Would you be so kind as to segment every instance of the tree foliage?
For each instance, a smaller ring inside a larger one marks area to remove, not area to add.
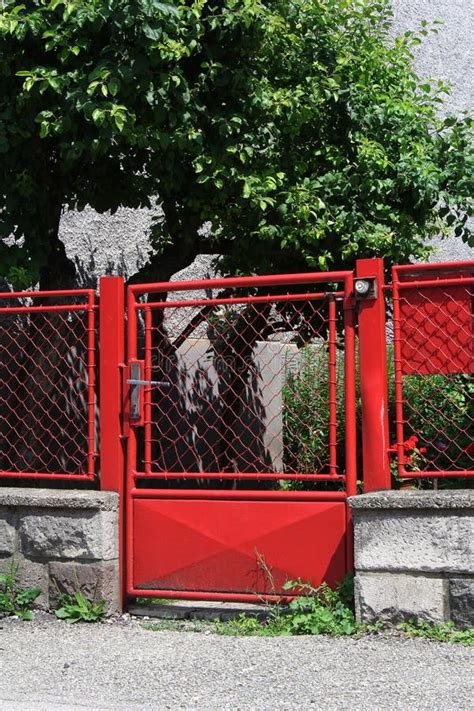
[[[391,40],[391,11],[386,0],[174,0],[174,4],[149,0],[4,0],[0,12],[0,191],[1,237],[8,238],[0,251],[1,271],[19,284],[65,285],[74,279],[74,270],[57,235],[61,211],[90,205],[100,212],[159,203],[162,211],[151,230],[154,253],[138,278],[167,278],[201,252],[218,254],[224,272],[330,268],[350,264],[356,256],[381,255],[397,261],[426,255],[426,240],[440,232],[469,238],[466,219],[472,210],[472,138],[470,118],[441,117],[443,97],[449,89],[441,82],[420,80],[413,69],[413,51],[421,36],[410,32]],[[424,23],[419,34],[431,31]]]

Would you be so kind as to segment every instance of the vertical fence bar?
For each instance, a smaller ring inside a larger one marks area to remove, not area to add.
[[[345,471],[347,496],[354,496],[357,492],[357,467],[356,448],[357,444],[356,425],[356,360],[355,337],[355,319],[354,282],[352,273],[344,279],[344,299],[343,303],[344,323],[344,391],[345,413],[345,454],[346,462]],[[346,544],[345,548],[346,554],[346,571],[352,571],[354,567],[354,538],[351,511],[350,507],[346,504]]]
[[[151,474],[152,466],[152,443],[151,439],[152,435],[152,387],[148,385],[144,387],[144,471]],[[145,310],[145,346],[144,350],[145,360],[144,376],[147,381],[152,381],[152,315],[150,307],[146,305]]]
[[[388,400],[386,330],[386,316],[383,290],[384,282],[384,267],[382,258],[362,259],[356,261],[356,279],[375,278],[376,295],[359,301],[358,325],[359,343],[359,361],[360,389],[362,409],[363,492],[392,488],[391,483],[389,453]]]
[[[124,558],[125,564],[125,572],[122,578],[124,582],[124,599],[127,595],[129,590],[133,588],[134,575],[133,571],[134,551],[134,523],[133,519],[134,509],[134,501],[131,492],[134,486],[134,474],[137,468],[137,438],[136,427],[130,427],[128,436],[125,484],[126,503],[124,516],[126,523],[126,534],[124,540],[125,554]],[[127,356],[129,361],[137,359],[138,351],[138,334],[136,305],[137,299],[132,287],[128,286],[127,291]],[[144,543],[136,539],[136,543],[139,547]]]
[[[95,367],[96,363],[95,356],[96,341],[95,326],[95,294],[91,291],[88,296],[87,324],[88,354],[87,371],[88,369],[88,458],[87,473],[90,478],[95,478],[95,465],[97,454],[97,445],[95,427],[96,389]]]
[[[100,443],[100,485],[102,490],[115,491],[119,496],[119,559],[120,599],[123,608],[125,600],[125,585],[124,544],[125,528],[124,513],[125,509],[124,490],[125,461],[122,434],[122,370],[124,362],[124,281],[122,277],[109,276],[100,278]]]
[[[400,298],[398,282],[398,272],[396,267],[392,267],[392,274],[393,321],[394,343],[394,366],[395,388],[395,413],[397,460],[397,469],[400,476],[404,473],[404,466],[405,464],[403,443],[404,439],[403,396],[402,352],[401,351],[401,335],[400,330],[401,326],[400,303]]]
[[[122,373],[121,369],[124,359],[124,278],[111,276],[100,278],[100,417],[101,463],[100,485],[102,490],[116,491],[122,496],[124,475],[124,455],[121,437],[122,391]]]
[[[329,417],[329,474],[337,474],[337,381],[337,355],[336,340],[337,336],[336,327],[336,304],[334,296],[329,296],[329,313],[328,317],[329,323]]]
[[[345,408],[346,412],[345,423],[346,482],[347,496],[356,495],[357,485],[356,442],[356,399],[355,390],[356,386],[355,351],[355,309],[353,293],[353,279],[351,275],[345,278],[344,313],[344,336],[345,358],[345,376],[344,380],[345,390]]]

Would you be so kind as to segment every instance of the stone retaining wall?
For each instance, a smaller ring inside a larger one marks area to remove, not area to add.
[[[422,619],[434,623],[452,622],[458,627],[474,627],[474,490],[430,491],[412,491],[376,492],[351,498],[349,502],[352,509],[355,537],[355,563],[356,613],[360,621],[371,622],[379,619],[392,623],[414,618]]]
[[[118,543],[118,495],[112,492],[72,491],[45,489],[2,488],[0,492],[0,570],[4,569],[7,562],[13,557],[18,566],[18,584],[23,587],[39,587],[42,592],[34,604],[41,609],[54,609],[59,592],[72,593],[79,588],[89,599],[106,600],[108,615],[120,610]]]

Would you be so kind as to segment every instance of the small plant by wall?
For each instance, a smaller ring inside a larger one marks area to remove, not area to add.
[[[33,620],[33,614],[31,607],[34,602],[41,593],[40,588],[34,588],[22,587],[18,581],[18,567],[13,558],[6,565],[5,570],[0,573],[0,615],[11,616],[17,616],[25,620]]]
[[[105,602],[103,600],[96,602],[87,598],[80,590],[76,590],[74,594],[62,594],[59,598],[59,606],[55,613],[56,617],[65,621],[71,624],[75,623],[79,621],[86,622],[97,622],[101,620],[105,613]]]

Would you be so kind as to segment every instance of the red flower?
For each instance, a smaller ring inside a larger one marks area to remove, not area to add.
[[[417,445],[418,441],[418,437],[414,435],[411,435],[403,444],[403,446],[406,451],[409,451],[415,449]]]

